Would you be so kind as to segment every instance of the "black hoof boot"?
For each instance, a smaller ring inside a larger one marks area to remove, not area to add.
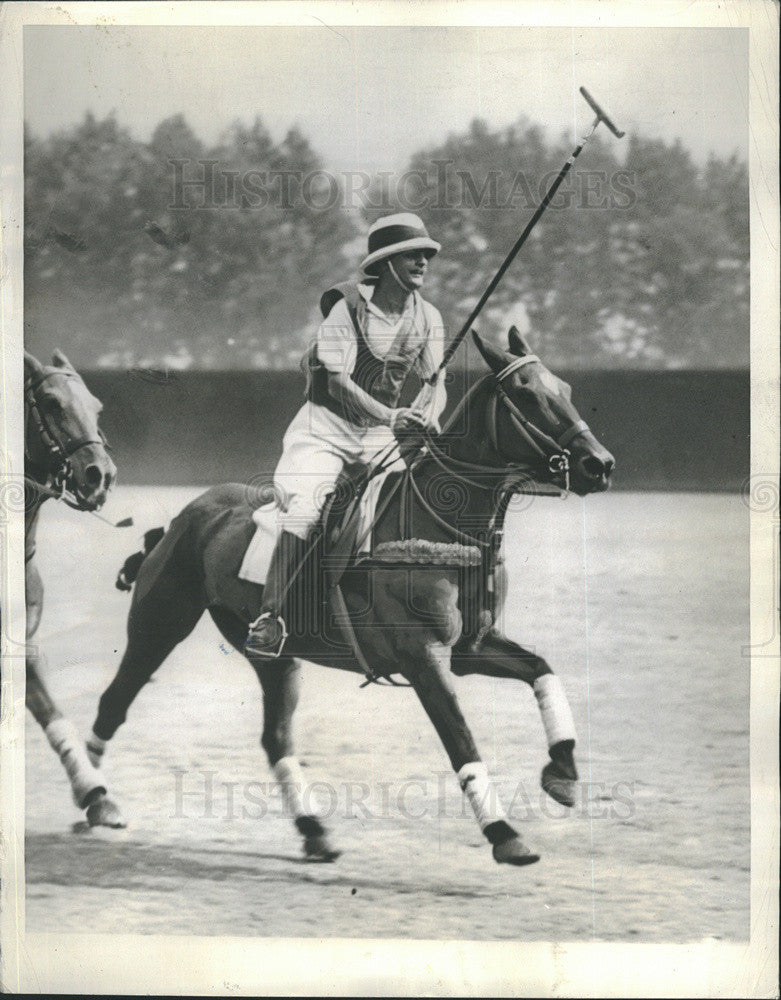
[[[296,827],[304,837],[304,856],[306,861],[317,863],[329,863],[334,861],[341,855],[341,851],[334,848],[330,843],[327,832],[320,821],[315,815],[299,816],[296,820]]]
[[[551,759],[543,768],[541,778],[541,785],[544,791],[557,802],[569,808],[573,807],[576,803],[577,783],[578,776],[573,756],[574,740],[566,740],[552,746],[549,751]]]
[[[483,832],[486,837],[493,846],[493,856],[496,862],[500,864],[504,863],[516,866],[524,866],[540,861],[540,856],[531,852],[521,839],[517,832],[504,820],[499,820],[486,826]]]
[[[90,827],[106,827],[112,829],[123,829],[127,827],[127,822],[118,807],[106,794],[93,801],[87,808],[86,815]]]

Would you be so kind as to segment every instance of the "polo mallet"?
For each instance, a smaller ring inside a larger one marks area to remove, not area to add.
[[[593,125],[574,150],[555,179],[551,184],[545,196],[460,330],[445,351],[443,358],[436,372],[429,380],[432,385],[451,359],[482,309],[513,261],[547,207],[577,158],[602,121],[617,138],[623,137],[626,133],[619,130],[610,117],[588,92],[584,87],[579,87],[580,92],[596,115]]]

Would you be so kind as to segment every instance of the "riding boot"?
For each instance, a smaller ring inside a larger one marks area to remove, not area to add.
[[[293,534],[283,530],[278,537],[272,556],[264,589],[263,600],[260,616],[250,625],[244,651],[248,656],[272,659],[279,656],[288,634],[285,622],[282,616],[282,607],[288,583],[298,570],[307,552],[308,542]]]

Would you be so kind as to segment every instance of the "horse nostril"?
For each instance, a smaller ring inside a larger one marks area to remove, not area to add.
[[[102,470],[96,465],[92,464],[86,468],[84,475],[85,484],[91,489],[95,489],[99,487],[103,480]]]
[[[107,492],[109,490],[113,481],[113,476],[111,472],[106,472],[104,480],[104,488]]]
[[[581,468],[586,475],[592,478],[600,478],[601,476],[609,474],[610,468],[610,463],[605,462],[594,456],[589,456],[584,458],[581,464]]]

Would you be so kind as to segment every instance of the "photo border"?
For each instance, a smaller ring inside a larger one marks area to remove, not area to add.
[[[24,933],[24,665],[20,649],[24,618],[23,520],[19,517],[2,524],[0,595],[3,610],[1,770],[2,888],[0,917],[3,989],[21,992],[385,995],[688,996],[777,996],[779,802],[778,787],[778,561],[779,365],[777,336],[779,328],[778,175],[778,7],[769,0],[705,0],[685,5],[678,2],[542,2],[538,3],[446,2],[276,2],[263,3],[17,3],[0,7],[2,293],[0,301],[2,394],[0,475],[21,476],[23,469],[22,421],[23,67],[22,35],[24,24],[92,25],[195,24],[312,25],[314,17],[330,25],[506,25],[580,27],[745,27],[749,29],[750,186],[751,206],[751,475],[746,494],[767,486],[775,503],[750,503],[751,607],[751,935],[749,944],[715,941],[663,945],[588,943],[236,938]]]

